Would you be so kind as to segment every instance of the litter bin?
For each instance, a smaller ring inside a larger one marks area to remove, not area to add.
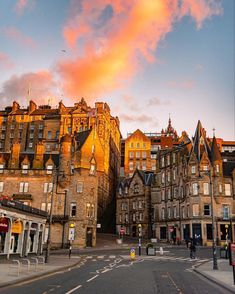
[[[147,255],[151,256],[155,256],[156,255],[156,251],[155,248],[151,247],[147,247],[147,251],[146,249],[147,253]]]
[[[223,258],[228,259],[228,250],[224,248],[220,248],[220,258]]]

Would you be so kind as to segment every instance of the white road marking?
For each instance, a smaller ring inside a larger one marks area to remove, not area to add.
[[[114,255],[110,255],[109,258],[112,259],[116,258],[116,256]]]
[[[98,259],[103,259],[105,257],[103,256],[98,256]]]
[[[78,285],[78,286],[65,293],[65,294],[69,294],[72,293],[81,287],[82,287],[82,285]]]
[[[100,275],[96,275],[86,281],[87,282],[89,282],[98,277]]]

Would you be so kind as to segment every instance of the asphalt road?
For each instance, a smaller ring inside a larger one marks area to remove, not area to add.
[[[0,290],[1,294],[11,294],[15,293],[24,294],[69,294],[73,293],[88,294],[141,294],[164,293],[168,294],[181,293],[197,294],[212,293],[223,293],[224,294],[229,293],[224,290],[204,279],[193,272],[192,267],[201,262],[211,253],[204,249],[198,251],[198,259],[195,261],[190,261],[188,257],[188,252],[186,248],[169,248],[163,257],[148,257],[144,256],[137,260],[131,261],[127,255],[128,250],[117,250],[112,252],[103,250],[98,253],[93,252],[89,255],[83,255],[79,265],[66,271],[62,271],[54,275],[35,280],[31,282],[5,288]],[[72,258],[77,258],[74,254]]]

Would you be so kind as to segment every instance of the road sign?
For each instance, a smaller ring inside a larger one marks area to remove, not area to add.
[[[70,241],[74,241],[75,232],[75,228],[69,228],[69,235],[68,240]]]
[[[135,259],[135,250],[136,249],[132,248],[131,247],[130,254],[131,259]]]

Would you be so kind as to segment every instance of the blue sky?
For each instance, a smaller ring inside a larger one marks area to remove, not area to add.
[[[147,132],[159,132],[166,127],[170,112],[173,125],[179,134],[185,129],[191,137],[194,133],[199,118],[207,132],[208,136],[212,136],[212,128],[216,129],[216,136],[228,140],[235,140],[234,101],[234,0],[215,1],[200,0],[196,1],[188,0],[177,1],[178,7],[174,7],[171,1],[151,0],[144,4],[139,0],[127,5],[125,1],[105,0],[94,1],[18,0],[0,0],[0,96],[2,106],[9,104],[14,100],[19,100],[21,105],[26,105],[29,98],[39,104],[46,103],[50,98],[54,107],[61,98],[68,107],[84,96],[91,106],[97,101],[105,101],[110,105],[112,115],[120,117],[122,135],[139,128]],[[28,86],[30,90],[30,97],[26,98]]]

